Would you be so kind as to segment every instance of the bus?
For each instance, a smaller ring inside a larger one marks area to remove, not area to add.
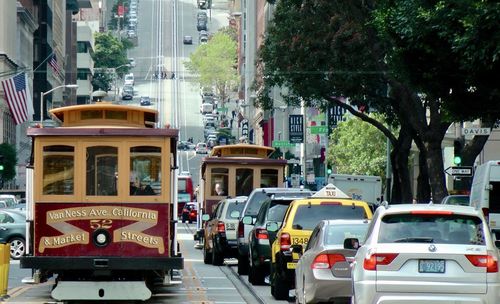
[[[178,211],[179,218],[182,213],[182,211],[186,203],[195,201],[193,184],[191,176],[189,172],[183,173],[185,172],[180,172],[182,173],[178,175]]]
[[[272,152],[274,152],[274,148],[250,144],[239,144],[216,146],[212,149],[209,155],[202,160],[200,178],[200,192],[198,200],[203,212],[198,213],[212,213],[213,209],[217,202],[227,197],[248,196],[254,188],[271,187],[284,187],[284,171],[287,161],[282,159],[273,159],[269,157]]]
[[[20,262],[21,267],[33,269],[33,283],[43,282],[53,275],[57,275],[56,284],[50,295],[58,301],[87,300],[131,300],[142,301],[151,297],[153,284],[159,282],[168,283],[174,269],[183,269],[183,261],[175,237],[175,222],[172,218],[173,211],[175,176],[178,130],[157,127],[158,111],[146,108],[101,102],[93,104],[70,106],[53,109],[50,113],[58,126],[52,127],[32,127],[26,132],[32,139],[32,153],[27,174],[28,189],[27,208],[27,250]]]

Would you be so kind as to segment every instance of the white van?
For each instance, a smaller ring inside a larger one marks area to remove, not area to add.
[[[200,107],[200,113],[205,114],[212,113],[214,109],[213,104],[207,103],[203,103]]]
[[[124,81],[124,85],[129,85],[133,86],[134,84],[134,77],[133,73],[128,73],[130,74],[125,75]]]
[[[490,228],[500,233],[500,160],[496,160],[492,161],[489,161],[481,165],[476,168],[472,184],[470,196],[470,205],[478,209],[482,209],[486,217],[489,217]]]

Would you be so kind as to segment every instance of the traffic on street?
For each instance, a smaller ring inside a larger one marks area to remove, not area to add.
[[[433,3],[419,1],[221,0],[21,0],[0,2],[0,90],[2,138],[0,145],[0,303],[46,304],[51,303],[206,303],[461,304],[500,304],[500,112],[497,73],[500,69],[500,6],[494,1],[469,0]]]

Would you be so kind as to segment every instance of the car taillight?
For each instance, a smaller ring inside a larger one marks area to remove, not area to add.
[[[268,233],[266,229],[258,228],[255,231],[255,237],[258,239],[269,239]]]
[[[280,247],[281,251],[286,251],[290,249],[291,245],[291,241],[290,234],[288,233],[282,233],[280,236]]]
[[[217,224],[217,232],[220,233],[225,233],[225,226],[224,222],[220,221]]]
[[[477,267],[486,267],[487,272],[490,273],[494,273],[498,272],[498,262],[496,257],[492,255],[465,255],[467,259],[471,262],[471,264]]]
[[[244,238],[244,225],[242,221],[239,221],[238,226],[237,233],[237,237],[240,238]]]
[[[335,264],[338,262],[345,262],[346,260],[343,254],[319,254],[314,260],[310,267],[312,269],[329,269]]]
[[[398,255],[399,254],[389,253],[373,253],[375,254],[370,254],[365,257],[364,261],[363,266],[365,270],[376,270],[376,266],[379,265],[389,265]]]

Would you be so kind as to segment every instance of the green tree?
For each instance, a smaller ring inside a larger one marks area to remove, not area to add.
[[[16,149],[13,145],[6,143],[2,143],[0,146],[0,155],[3,156],[3,169],[0,174],[1,174],[1,179],[2,183],[10,180],[14,179],[16,175],[17,155]]]
[[[201,87],[215,87],[217,95],[219,95],[223,102],[227,99],[230,89],[236,85],[238,80],[238,74],[235,68],[237,57],[237,46],[235,41],[228,35],[221,32],[216,32],[206,44],[201,45],[189,56],[189,60],[184,63],[189,72],[195,74]]]
[[[99,89],[107,91],[111,89],[111,84],[115,77],[114,73],[104,69],[121,67],[115,71],[120,78],[129,71],[129,67],[123,65],[128,64],[127,51],[127,47],[131,47],[126,41],[120,41],[109,32],[105,33],[95,33],[95,50],[93,54],[94,67],[97,68],[92,83],[94,91],[95,90]]]
[[[362,121],[358,118],[350,116],[346,121],[341,121],[333,131],[330,138],[327,160],[329,164],[333,164],[339,174],[354,174],[384,176],[386,167],[386,137],[377,129],[372,125]],[[383,122],[382,115],[370,114],[371,117],[379,121]]]
[[[394,147],[390,157],[394,166],[395,188],[401,187],[398,201],[408,201],[411,197],[410,183],[407,166],[411,141],[414,140],[420,151],[420,168],[419,189],[429,189],[420,183],[430,183],[434,200],[439,201],[447,192],[445,188],[441,144],[450,123],[464,118],[466,112],[468,117],[485,118],[498,117],[498,89],[491,84],[498,69],[498,52],[499,14],[498,3],[478,0],[450,1],[399,0],[395,1],[345,0],[334,1],[324,0],[297,1],[293,0],[282,0],[277,3],[275,17],[266,37],[259,65],[263,67],[264,75],[258,103],[269,107],[270,99],[266,95],[273,86],[285,86],[291,90],[287,97],[290,104],[297,104],[301,97],[309,105],[321,106],[334,104],[345,108],[352,114],[372,124],[387,136]],[[341,97],[348,97],[352,105],[356,105],[384,113],[391,124],[399,124],[399,133],[395,136],[388,128],[346,103]],[[485,105],[491,105],[488,109],[496,114],[488,114],[478,109]],[[486,18],[485,25],[480,25],[481,21],[476,15]],[[477,99],[485,103],[477,107]],[[420,191],[419,195],[431,196]]]

